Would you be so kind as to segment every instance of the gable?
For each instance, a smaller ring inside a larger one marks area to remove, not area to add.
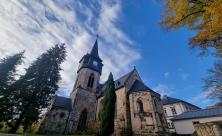
[[[125,86],[127,91],[131,90],[130,89],[133,85],[135,81],[139,81],[142,82],[142,80],[139,75],[136,69],[133,70],[133,71],[129,76],[125,82]]]

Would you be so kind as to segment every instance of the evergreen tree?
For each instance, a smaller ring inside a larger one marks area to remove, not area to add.
[[[111,135],[114,131],[114,123],[115,109],[116,97],[115,90],[115,86],[112,73],[110,73],[108,80],[105,85],[104,98],[104,103],[103,108],[100,115],[101,123],[99,135],[102,136],[106,136]]]
[[[55,94],[58,88],[58,82],[61,78],[59,71],[61,70],[61,68],[60,64],[65,60],[66,54],[64,43],[60,45],[56,45],[48,50],[40,56],[37,60],[32,63],[26,71],[25,75],[21,76],[21,78],[12,85],[12,89],[17,90],[15,91],[19,93],[18,94],[15,98],[17,104],[16,106],[17,114],[18,115],[14,116],[19,118],[15,118],[14,123],[11,128],[10,132],[14,133],[22,123],[25,129],[30,126],[34,122],[38,120],[40,114],[42,109],[47,107],[51,99]]]
[[[14,78],[16,70],[16,66],[20,64],[21,64],[23,57],[24,51],[19,53],[18,53],[12,56],[7,57],[0,60],[0,121],[7,121],[10,117],[10,113],[12,106],[11,100],[13,96],[13,92],[9,89],[9,87],[15,80]]]

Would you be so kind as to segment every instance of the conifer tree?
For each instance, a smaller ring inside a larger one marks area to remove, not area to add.
[[[15,98],[17,104],[16,107],[17,113],[16,118],[13,125],[12,126],[10,132],[15,133],[21,124],[26,128],[39,119],[39,113],[40,115],[42,109],[47,107],[51,99],[55,94],[58,88],[58,82],[61,78],[59,71],[61,70],[61,68],[60,64],[65,60],[66,54],[65,48],[64,44],[58,45],[58,44],[48,50],[40,56],[37,60],[32,63],[26,71],[25,75],[21,76],[21,78],[12,85],[12,89],[17,90],[15,91],[19,93],[18,94]]]
[[[18,53],[12,56],[7,57],[0,60],[0,121],[6,121],[9,119],[10,115],[10,108],[12,105],[11,100],[13,96],[13,92],[9,89],[10,84],[12,84],[15,80],[14,75],[15,77],[16,67],[17,65],[21,64],[23,57],[24,51],[19,53]]]
[[[108,80],[105,85],[104,98],[104,103],[100,116],[101,122],[99,135],[102,136],[107,136],[111,135],[114,131],[114,125],[115,109],[116,97],[115,90],[115,86],[112,73],[110,73]]]

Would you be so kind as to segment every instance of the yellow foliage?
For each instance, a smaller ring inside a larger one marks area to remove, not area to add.
[[[196,35],[190,39],[190,44],[194,47],[198,46],[204,50],[202,50],[204,53],[205,49],[213,47],[215,49],[216,49],[215,55],[218,56],[222,56],[222,0],[164,0],[165,6],[163,13],[164,13],[164,17],[162,21],[161,22],[162,25],[168,29],[176,29],[180,27],[187,26],[189,29],[198,31]]]

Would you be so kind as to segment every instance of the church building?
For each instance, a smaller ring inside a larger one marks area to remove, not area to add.
[[[78,131],[87,131],[95,128],[99,124],[99,120],[98,116],[103,106],[103,100],[104,84],[100,84],[100,78],[102,71],[103,65],[102,60],[99,56],[98,51],[98,44],[97,39],[90,53],[85,54],[79,62],[79,67],[77,71],[77,75],[75,83],[72,91],[69,98],[67,98],[60,96],[56,96],[49,107],[47,112],[42,119],[38,131],[40,133],[63,133],[67,134],[74,133]],[[119,136],[135,135],[146,136],[168,136],[168,132],[169,132],[166,119],[161,101],[160,94],[159,94],[148,87],[144,84],[136,68],[133,69],[133,70],[119,78],[115,80],[116,102],[115,104],[116,106],[114,124],[114,135]]]

